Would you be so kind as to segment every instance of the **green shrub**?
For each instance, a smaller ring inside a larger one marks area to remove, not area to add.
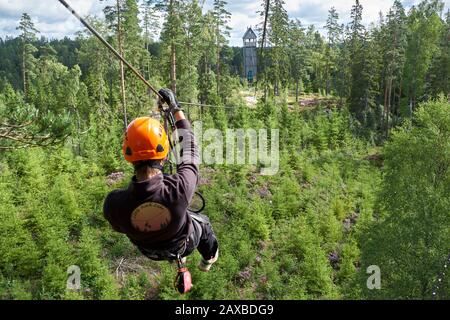
[[[361,235],[362,253],[362,270],[374,264],[381,268],[382,276],[382,290],[366,290],[360,281],[365,298],[400,298],[409,299],[413,298],[426,299],[432,298],[432,293],[448,253],[448,243],[450,243],[450,214],[448,209],[450,205],[450,143],[450,104],[443,100],[423,104],[414,114],[413,123],[408,121],[400,128],[393,132],[391,141],[384,147],[385,164],[383,182],[377,201],[381,212],[367,233]],[[450,292],[442,292],[442,297],[448,297]]]

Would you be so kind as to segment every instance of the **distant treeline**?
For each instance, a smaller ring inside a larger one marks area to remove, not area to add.
[[[15,89],[20,90],[23,86],[23,80],[21,76],[22,68],[22,46],[20,37],[8,37],[0,38],[0,78],[6,79]],[[79,64],[78,51],[81,46],[81,41],[67,37],[63,39],[50,39],[42,37],[38,40],[32,43],[37,48],[41,48],[49,44],[55,51],[58,62],[70,68],[78,64],[80,65],[83,74],[88,74],[89,65],[85,64]],[[222,55],[227,55],[231,57],[230,62],[230,69],[232,74],[236,76],[241,76],[243,72],[243,52],[241,47],[228,47],[223,50]],[[151,42],[148,47],[150,55],[158,59],[162,58],[162,42]],[[38,57],[42,55],[42,51],[38,49],[36,56]]]

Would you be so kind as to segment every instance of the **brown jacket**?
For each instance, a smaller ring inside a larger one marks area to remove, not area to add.
[[[177,174],[167,176],[159,175],[152,177],[149,181],[137,182],[135,176],[127,189],[113,191],[106,198],[104,204],[104,215],[115,231],[126,234],[133,244],[143,248],[157,250],[167,250],[186,238],[193,230],[191,217],[187,214],[187,209],[196,189],[198,181],[198,150],[190,124],[187,120],[181,120],[176,123],[178,131],[182,137],[181,162],[177,167]],[[134,219],[132,223],[132,216],[136,217],[140,212],[144,212],[149,204],[154,207],[167,208],[169,212],[162,208],[160,218],[156,217],[155,223],[147,224],[142,228],[137,228]]]

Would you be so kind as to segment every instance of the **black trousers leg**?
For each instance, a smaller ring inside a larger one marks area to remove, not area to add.
[[[218,249],[218,242],[211,225],[210,223],[206,224],[202,224],[202,236],[200,240],[200,242],[197,248],[200,253],[204,259],[205,260],[209,260],[213,258],[215,256]]]
[[[200,222],[195,219],[192,219],[194,228],[194,232],[189,238],[189,242],[186,250],[182,257],[187,256],[191,254],[196,248],[205,260],[209,260],[214,257],[217,251],[218,247],[218,242],[214,232],[212,226],[207,217],[202,215],[204,217],[204,221]]]

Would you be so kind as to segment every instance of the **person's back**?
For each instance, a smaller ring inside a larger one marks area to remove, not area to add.
[[[198,150],[190,124],[185,118],[170,90],[159,91],[165,98],[177,120],[176,127],[181,138],[181,155],[176,174],[168,176],[162,174],[162,167],[167,158],[170,147],[165,130],[158,121],[150,118],[138,118],[128,127],[127,134],[124,140],[123,151],[126,160],[134,165],[136,173],[127,189],[113,191],[107,197],[104,204],[104,215],[115,231],[126,234],[130,241],[138,247],[141,252],[151,259],[156,260],[175,260],[179,257],[185,257],[198,248],[203,258],[200,268],[204,271],[208,271],[212,263],[217,260],[218,252],[218,244],[210,223],[206,216],[190,215],[188,207],[197,187],[199,170],[198,163]]]
[[[192,230],[191,216],[186,213],[196,187],[198,170],[196,165],[180,165],[180,173],[168,176],[159,173],[146,180],[138,181],[137,176],[133,178],[127,189],[114,191],[106,198],[104,211],[106,217],[116,231],[126,234],[136,246],[166,249],[186,237]]]

